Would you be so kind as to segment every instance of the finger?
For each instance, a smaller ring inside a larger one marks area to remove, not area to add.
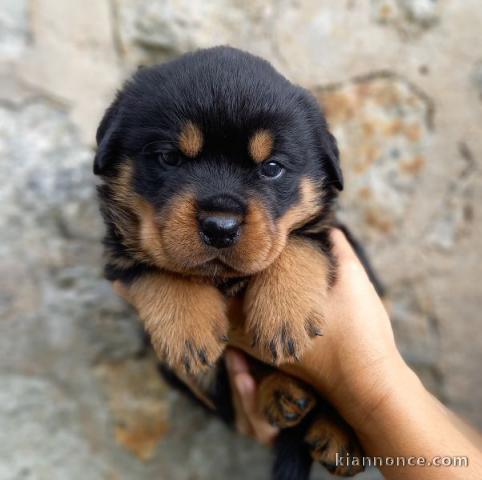
[[[254,380],[249,374],[243,373],[238,373],[235,378],[235,383],[240,395],[243,411],[244,411],[253,430],[255,438],[262,444],[270,445],[279,432],[277,428],[270,425],[262,413],[258,409],[256,393],[256,385]]]
[[[333,251],[340,263],[346,260],[354,260],[358,261],[358,258],[347,238],[343,232],[339,229],[333,228],[330,233],[330,236],[333,243]]]
[[[227,348],[226,350],[225,357],[227,365],[228,371],[231,375],[235,375],[239,373],[249,373],[249,366],[244,354],[239,351],[232,348]]]
[[[247,363],[241,354],[231,349],[227,349],[225,355],[225,362],[228,373],[229,380],[231,388],[233,405],[235,413],[235,427],[239,433],[250,436],[253,436],[253,430],[243,407],[238,387],[236,384],[235,379],[236,375],[248,372],[248,368]]]
[[[352,246],[343,232],[338,229],[333,229],[330,233],[333,244],[333,252],[338,260],[337,271],[337,278],[335,283],[339,285],[348,281],[358,286],[365,285],[368,278],[366,271]]]

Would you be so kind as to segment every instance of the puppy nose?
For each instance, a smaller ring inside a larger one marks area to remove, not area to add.
[[[220,249],[230,247],[238,240],[241,221],[238,217],[227,215],[218,215],[212,214],[200,218],[199,221],[202,239],[208,245]]]
[[[211,195],[204,197],[198,198],[198,217],[200,233],[205,244],[220,249],[230,247],[236,243],[240,235],[241,226],[246,210],[246,206],[241,198],[234,194],[224,194]]]

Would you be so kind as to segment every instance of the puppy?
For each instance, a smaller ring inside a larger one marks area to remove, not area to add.
[[[105,114],[97,131],[98,148],[94,163],[94,173],[103,177],[98,192],[105,225],[106,278],[124,283],[129,302],[135,306],[166,374],[175,383],[184,378],[198,398],[228,421],[232,421],[233,413],[223,363],[218,361],[235,328],[242,328],[271,365],[298,359],[309,346],[312,338],[322,334],[323,300],[337,271],[327,231],[335,224],[334,203],[343,182],[336,143],[314,98],[305,90],[289,82],[262,59],[232,48],[219,47],[188,54],[159,66],[141,69],[127,82]],[[335,453],[359,454],[359,448],[348,426],[307,386],[269,366],[252,360],[253,371],[259,382],[259,401],[269,420],[285,430],[279,438],[273,478],[307,479],[312,457],[337,474],[351,475],[360,469],[335,465]],[[233,326],[228,320],[228,305],[233,296],[243,307],[243,324]]]

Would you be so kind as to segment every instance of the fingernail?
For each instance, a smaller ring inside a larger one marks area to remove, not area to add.
[[[253,393],[255,387],[253,379],[249,375],[245,374],[238,374],[234,379],[235,385],[237,389],[242,396],[249,395]]]
[[[244,362],[240,355],[232,351],[227,351],[225,357],[226,367],[230,373],[244,372],[246,370]]]

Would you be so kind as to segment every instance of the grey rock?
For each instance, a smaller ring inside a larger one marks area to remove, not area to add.
[[[440,397],[444,398],[444,392],[443,373],[439,367],[440,359],[440,341],[439,320],[435,315],[432,300],[426,286],[421,282],[413,281],[391,286],[390,295],[389,310],[397,344],[404,358],[418,374],[427,388]]]
[[[75,402],[50,381],[36,377],[12,375],[1,375],[0,380],[0,425],[0,440],[2,447],[2,460],[0,464],[0,480],[63,480],[67,478],[77,480],[88,478],[93,480],[106,478],[109,469],[101,458],[92,455],[91,447],[82,432],[80,413]]]
[[[106,0],[83,2],[4,0],[0,6],[0,323],[0,479],[176,479],[245,479],[248,464],[250,478],[262,480],[268,476],[270,452],[236,435],[162,383],[141,335],[136,314],[112,293],[109,283],[102,279],[102,222],[98,213],[91,166],[95,127],[120,81],[138,65],[166,60],[187,50],[225,43],[265,56],[292,80],[312,89],[325,107],[341,148],[347,187],[341,201],[341,216],[363,240],[386,286],[397,341],[404,355],[430,389],[475,424],[481,425],[480,358],[481,249],[482,143],[479,132],[482,91],[479,44],[482,13],[478,0],[460,2],[387,0],[333,2],[329,0],[279,1]],[[332,478],[318,465],[313,470],[315,479]],[[381,478],[375,470],[359,478]]]
[[[379,242],[390,242],[401,233],[406,213],[426,165],[426,147],[430,137],[432,119],[431,103],[427,96],[415,88],[402,77],[388,73],[380,73],[331,87],[318,89],[315,93],[323,105],[333,132],[338,140],[341,156],[346,173],[346,182],[350,186],[341,196],[341,218],[371,244],[378,246]]]
[[[18,57],[23,53],[30,39],[30,31],[28,9],[30,3],[26,0],[4,0],[0,9],[0,58],[11,59]]]
[[[392,26],[406,36],[411,36],[416,35],[433,26],[440,20],[440,2],[437,0],[371,0],[372,17],[379,23]]]
[[[472,223],[474,219],[474,194],[476,187],[477,177],[479,166],[469,146],[465,142],[460,142],[458,148],[458,163],[459,167],[455,176],[451,179],[441,200],[439,209],[430,223],[427,229],[427,240],[432,246],[446,251],[455,247],[461,238],[468,234]]]
[[[116,9],[119,20],[118,31],[123,54],[127,62],[132,65],[163,61],[187,51],[219,44],[227,44],[238,46],[257,38],[258,47],[270,49],[271,39],[265,35],[266,30],[276,20],[279,4],[273,1],[265,2],[250,1],[242,3],[235,0],[212,0],[208,2],[192,2],[188,0],[176,0],[165,2],[161,0],[148,1],[116,0]]]
[[[481,61],[476,64],[476,65],[473,72],[473,83],[479,94],[481,99],[482,99],[482,61]]]

